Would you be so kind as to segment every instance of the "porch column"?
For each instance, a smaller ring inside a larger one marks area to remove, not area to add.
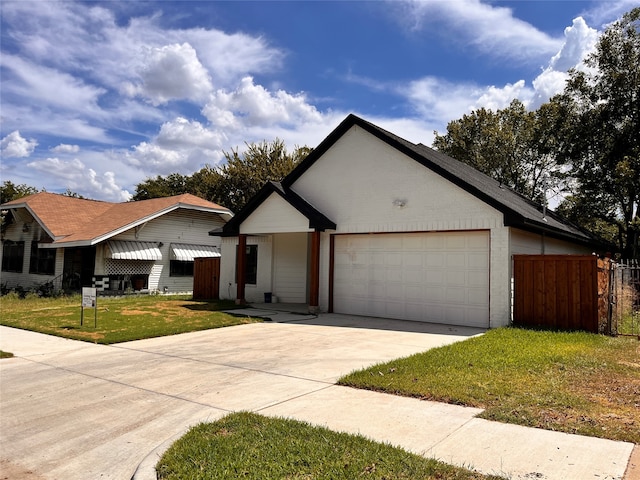
[[[311,237],[310,279],[309,312],[315,314],[319,312],[319,283],[320,251],[320,231],[313,231]]]
[[[236,257],[237,294],[235,302],[238,305],[243,305],[246,303],[245,296],[245,288],[246,280],[245,276],[246,268],[246,258],[247,234],[240,234],[238,238],[238,247]]]

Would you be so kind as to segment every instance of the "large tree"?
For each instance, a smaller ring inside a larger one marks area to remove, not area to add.
[[[495,111],[482,108],[449,123],[446,135],[439,135],[436,131],[433,147],[463,162],[496,179],[506,186],[531,199],[542,202],[546,190],[559,183],[555,161],[554,150],[555,136],[549,133],[561,128],[564,119],[557,104],[549,104],[534,112],[528,112],[521,101],[514,99],[507,108]]]
[[[153,198],[173,196],[185,193],[193,193],[189,191],[189,177],[176,173],[172,173],[165,177],[159,175],[154,178],[148,178],[136,186],[136,190],[131,201],[145,200]]]
[[[37,193],[40,191],[36,188],[25,184],[19,184],[17,185],[10,181],[4,181],[0,189],[0,204],[3,204],[13,200]]]
[[[635,8],[606,29],[596,45],[596,49],[586,60],[587,70],[572,70],[562,97],[557,100],[565,103],[572,112],[572,127],[560,151],[560,159],[570,167],[572,176],[575,180],[572,194],[562,206],[562,210],[576,221],[588,226],[615,227],[619,247],[626,258],[640,258],[638,208],[640,201],[640,8]]]
[[[241,155],[238,149],[225,153],[226,163],[217,170],[219,177],[215,184],[213,196],[221,203],[236,212],[246,205],[249,199],[258,192],[267,181],[279,181],[283,178],[303,159],[310,153],[311,149],[307,147],[295,147],[292,153],[287,152],[284,142],[278,138],[270,143],[266,142],[246,144],[247,148]]]
[[[149,178],[137,185],[133,200],[139,200],[190,193],[220,204],[235,212],[239,211],[254,194],[268,181],[279,181],[285,176],[303,159],[311,152],[310,147],[297,147],[289,154],[283,141],[278,138],[271,142],[247,143],[246,150],[242,152],[237,148],[223,154],[227,162],[217,168],[207,165],[190,176],[173,173],[165,177]]]

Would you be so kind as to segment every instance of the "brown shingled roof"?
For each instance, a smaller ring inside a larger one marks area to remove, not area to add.
[[[132,202],[114,203],[83,199],[45,192],[42,192],[2,204],[1,208],[6,209],[27,208],[40,224],[54,236],[54,243],[86,242],[99,241],[124,229],[131,228],[143,222],[178,208],[201,209],[218,213],[232,215],[229,210],[217,204],[189,194]]]

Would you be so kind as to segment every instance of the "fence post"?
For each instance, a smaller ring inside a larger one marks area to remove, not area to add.
[[[616,336],[618,331],[614,332],[612,323],[613,317],[613,313],[614,291],[613,289],[615,277],[615,264],[612,259],[608,259],[609,271],[609,275],[608,294],[607,298],[608,302],[607,311],[607,332],[609,335]]]

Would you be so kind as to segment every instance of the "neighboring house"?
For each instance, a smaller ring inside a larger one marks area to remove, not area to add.
[[[221,227],[233,216],[228,209],[189,194],[134,202],[114,203],[82,199],[42,192],[6,203],[0,206],[6,219],[2,234],[2,259],[0,283],[7,288],[21,287],[27,289],[50,282],[58,289],[78,290],[84,286],[95,286],[108,292],[141,291],[188,292],[193,290],[193,267],[195,257],[220,257],[220,239],[207,234],[212,224]]]
[[[413,144],[351,114],[297,167],[280,183],[270,182],[220,231],[212,231],[211,235],[223,235],[220,298],[236,298],[236,302],[264,302],[264,292],[271,292],[280,302],[308,304],[311,310],[493,328],[510,323],[512,288],[512,255],[523,253],[590,253],[600,246],[595,238],[528,200],[471,167],[423,145]],[[246,253],[236,258],[237,250]]]

